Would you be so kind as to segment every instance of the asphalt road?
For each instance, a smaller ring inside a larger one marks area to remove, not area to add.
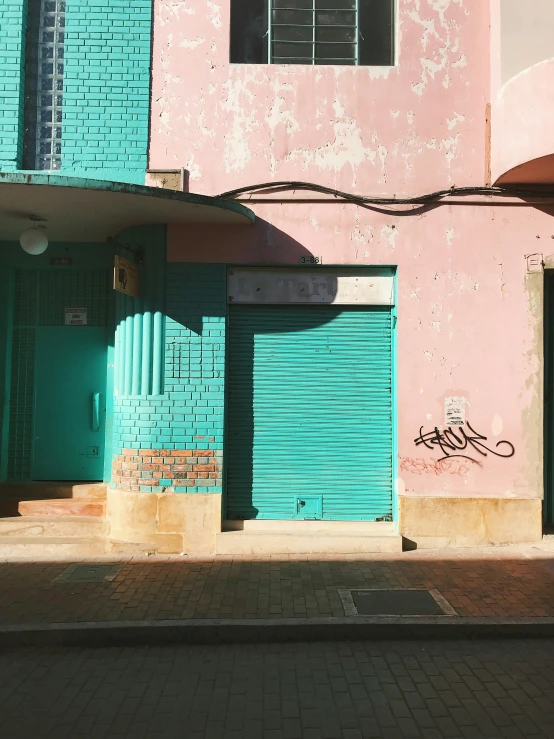
[[[461,642],[355,642],[297,644],[91,649],[24,649],[0,652],[0,738],[5,739],[71,738],[104,739],[175,739],[404,739],[493,738],[512,739],[554,738],[554,640],[506,641]]]

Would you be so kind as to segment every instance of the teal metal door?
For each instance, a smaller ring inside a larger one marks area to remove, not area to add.
[[[390,308],[355,308],[345,310],[328,306],[230,306],[228,431],[227,458],[227,518],[358,520],[392,520],[393,407],[392,402],[392,313]]]
[[[107,363],[107,340],[105,327],[78,326],[42,327],[36,329],[35,360],[35,404],[32,461],[32,480],[67,480],[78,481],[103,479],[103,464],[105,421],[105,398]]]

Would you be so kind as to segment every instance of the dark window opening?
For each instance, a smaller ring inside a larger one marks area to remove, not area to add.
[[[387,66],[394,65],[394,10],[395,0],[231,0],[231,34],[230,55],[231,63]]]

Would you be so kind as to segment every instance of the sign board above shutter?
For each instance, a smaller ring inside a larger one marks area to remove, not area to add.
[[[269,269],[244,269],[230,268],[228,275],[228,301],[234,304],[317,304],[394,306],[394,278],[391,273],[385,274],[383,269],[379,274],[371,274],[366,270],[338,269],[289,269],[283,268]]]

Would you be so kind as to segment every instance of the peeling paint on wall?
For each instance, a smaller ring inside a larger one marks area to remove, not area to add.
[[[481,70],[488,18],[486,3],[432,2],[425,0],[399,0],[397,39],[399,63],[393,67],[370,67],[279,65],[229,65],[229,2],[157,0],[155,6],[156,28],[154,43],[151,168],[179,168],[193,157],[201,176],[195,180],[195,190],[212,194],[243,185],[274,179],[307,179],[343,189],[354,189],[366,193],[408,193],[436,189],[456,182],[481,183],[485,142],[483,112],[489,85]],[[441,120],[435,119],[436,100],[440,100]]]
[[[549,239],[554,232],[551,215],[531,207],[497,208],[482,200],[410,208],[364,207],[320,199],[305,192],[272,195],[274,202],[255,202],[257,222],[251,230],[209,227],[171,226],[167,237],[170,261],[297,265],[302,255],[321,255],[324,265],[395,265],[398,271],[398,388],[400,488],[420,496],[539,497],[542,493],[540,435],[542,410],[540,314],[543,306],[536,275],[527,276],[524,254],[534,250],[536,234]],[[270,180],[303,180],[370,195],[420,194],[455,185],[484,185],[487,105],[490,101],[489,60],[489,3],[471,0],[398,0],[397,66],[383,69],[290,65],[229,65],[229,3],[218,2],[215,17],[206,0],[157,0],[153,83],[151,168],[189,167],[195,191],[211,194]],[[433,425],[444,416],[444,397],[471,397],[471,422],[491,439],[511,439],[518,452],[514,457],[480,466],[468,462],[414,457],[414,440],[423,418]]]

